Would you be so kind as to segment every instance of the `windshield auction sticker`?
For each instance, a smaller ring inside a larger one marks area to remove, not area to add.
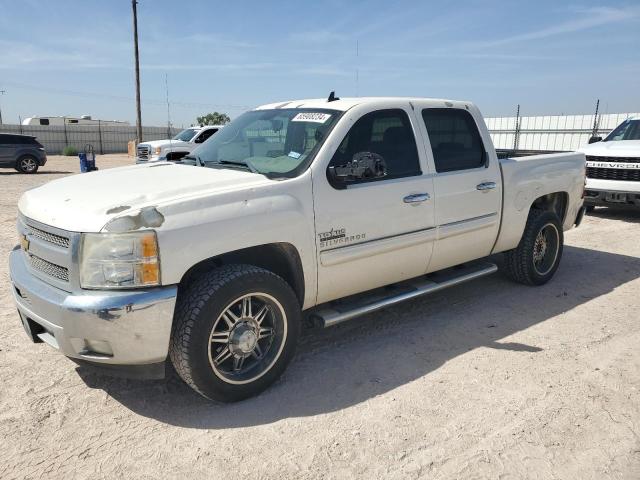
[[[295,122],[306,122],[325,123],[332,115],[327,113],[311,112],[300,112],[290,121]]]

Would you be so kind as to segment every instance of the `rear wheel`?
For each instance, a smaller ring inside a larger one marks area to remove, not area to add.
[[[505,253],[505,264],[506,274],[515,281],[528,285],[541,285],[547,282],[553,277],[561,259],[563,247],[563,233],[560,221],[554,212],[532,209],[529,214],[526,226],[518,247]]]
[[[248,265],[229,265],[206,273],[192,282],[178,302],[170,350],[170,358],[180,377],[195,390],[207,398],[226,402],[240,400],[257,394],[264,390],[280,376],[293,356],[300,330],[300,309],[298,301],[290,286],[280,277],[264,269]]]
[[[39,167],[37,159],[32,156],[29,155],[21,157],[16,164],[16,168],[19,172],[27,174],[36,173]]]

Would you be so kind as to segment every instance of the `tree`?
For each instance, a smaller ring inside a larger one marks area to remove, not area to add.
[[[209,113],[203,116],[197,117],[197,125],[224,125],[230,122],[230,118],[226,113],[212,112],[214,113]]]

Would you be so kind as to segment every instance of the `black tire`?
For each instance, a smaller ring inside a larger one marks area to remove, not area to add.
[[[169,351],[170,358],[179,376],[191,387],[206,398],[224,402],[238,401],[258,394],[272,384],[283,372],[294,355],[301,327],[301,310],[297,297],[287,282],[270,271],[254,266],[237,264],[224,266],[202,274],[192,281],[178,299]],[[255,323],[253,318],[236,308],[244,309],[243,298],[249,298],[249,305],[255,305],[261,310],[255,314],[256,319],[268,304],[262,321],[272,322],[271,336],[260,340],[264,323]],[[236,371],[236,363],[240,358],[249,363],[245,373],[241,370]],[[226,322],[230,311],[236,322],[231,326]],[[228,327],[229,332],[220,332],[220,326]],[[225,361],[215,362],[224,356]],[[226,333],[226,340],[220,339]],[[227,371],[230,366],[234,372]],[[250,347],[252,341],[256,346]]]
[[[561,223],[557,215],[553,212],[532,208],[530,212],[524,232],[517,248],[505,252],[505,273],[514,281],[527,285],[542,285],[548,282],[554,275],[559,265],[562,256],[563,246],[563,233]],[[541,252],[542,248],[537,240],[540,234],[545,238],[549,237],[545,242],[544,252],[541,260]]]
[[[589,205],[585,206],[585,213],[590,213],[594,212],[595,208],[595,206],[593,205]]]
[[[36,173],[39,167],[38,160],[34,157],[30,155],[26,155],[19,158],[16,163],[16,169],[21,173],[27,174],[31,174]]]

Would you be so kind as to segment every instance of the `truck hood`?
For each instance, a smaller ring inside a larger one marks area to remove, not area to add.
[[[586,154],[584,155],[619,157],[640,157],[640,140],[624,140],[620,141],[599,142],[583,146],[577,150]]]
[[[193,145],[189,143],[179,140],[175,140],[165,139],[167,140],[162,140],[146,141],[138,145],[141,146],[148,146],[152,148],[161,147],[174,146]]]
[[[148,206],[159,207],[188,197],[208,195],[251,188],[273,182],[262,175],[240,170],[207,168],[161,162],[156,164],[130,166],[74,175],[53,181],[24,193],[18,203],[19,212],[27,217],[47,225],[75,232],[99,232],[111,219],[129,214]]]

